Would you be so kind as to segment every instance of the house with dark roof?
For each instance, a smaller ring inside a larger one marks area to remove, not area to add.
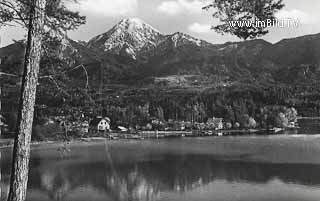
[[[110,131],[110,125],[111,121],[110,118],[106,117],[103,117],[99,116],[95,118],[90,122],[90,129],[98,131]]]

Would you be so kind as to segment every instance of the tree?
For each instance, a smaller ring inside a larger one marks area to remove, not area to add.
[[[222,34],[227,33],[237,36],[239,38],[246,40],[249,38],[252,39],[259,37],[268,33],[267,26],[244,26],[244,24],[232,23],[235,22],[243,22],[247,21],[256,22],[264,22],[260,24],[262,25],[268,21],[272,21],[276,19],[275,13],[282,9],[284,5],[281,0],[213,0],[212,3],[202,8],[206,10],[214,9],[213,17],[219,19],[222,24],[217,25],[212,28],[217,32]]]
[[[292,108],[287,108],[285,112],[285,116],[288,120],[290,122],[297,122],[297,118],[298,114],[297,110],[295,108],[291,107]]]
[[[24,69],[21,92],[16,132],[13,153],[13,158],[10,182],[10,187],[8,201],[24,201],[26,198],[26,192],[27,188],[29,164],[31,136],[36,96],[36,91],[38,83],[38,78],[42,49],[42,41],[46,28],[59,34],[77,27],[84,22],[85,18],[80,16],[78,13],[69,11],[63,5],[61,0],[45,1],[47,0],[0,0],[0,25],[7,25],[13,22],[23,25],[28,29],[28,35],[24,63]]]
[[[232,123],[228,122],[225,124],[225,126],[227,129],[231,129],[232,127]]]
[[[242,114],[238,120],[241,126],[241,127],[245,128],[249,128],[249,122],[250,116],[247,114]]]
[[[160,106],[157,107],[156,116],[157,118],[162,121],[164,120],[164,111],[162,107]]]
[[[257,123],[255,119],[252,117],[250,117],[248,121],[248,124],[249,128],[256,128],[257,127]]]
[[[27,187],[30,151],[30,147],[35,101],[36,89],[38,81],[39,65],[40,63],[42,39],[44,20],[44,12],[46,0],[35,0],[30,5],[29,28],[27,46],[24,65],[24,71],[21,94],[18,117],[18,122],[13,153],[13,161],[11,173],[10,186],[8,201],[24,201],[26,198],[26,193]]]
[[[62,0],[51,0],[46,2],[44,10],[45,11],[44,30],[46,30],[46,35],[48,38],[48,33],[53,31],[61,35],[65,34],[66,31],[73,30],[77,28],[81,25],[85,23],[86,19],[85,17],[80,15],[79,12],[74,12],[67,9],[65,5],[66,1]],[[14,26],[17,24],[22,26],[27,29],[29,28],[29,23],[30,9],[33,5],[34,0],[0,0],[0,26],[7,26],[5,25]],[[68,1],[76,3],[79,1],[77,0],[66,0]]]
[[[283,128],[288,127],[289,122],[288,119],[284,113],[281,112],[277,115],[276,120],[276,125],[279,127]]]

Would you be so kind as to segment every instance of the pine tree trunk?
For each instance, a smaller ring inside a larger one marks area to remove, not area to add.
[[[2,97],[2,86],[0,82],[0,118],[1,118],[2,112],[2,106],[1,108],[2,105],[2,101],[1,103]],[[2,131],[2,126],[0,126],[0,137],[1,139]],[[0,37],[0,49],[1,47],[1,35]],[[0,57],[0,66],[2,63],[2,61]],[[3,119],[0,119],[0,125],[1,123],[3,120]],[[0,154],[0,160],[1,158],[1,152]],[[1,192],[0,194],[0,199],[1,197]],[[1,74],[0,76],[1,78]],[[4,122],[3,123],[4,125]]]
[[[2,104],[1,100],[2,98],[2,87],[0,82],[0,124],[3,123],[4,125],[3,119],[1,119],[2,115],[1,117],[2,113],[1,112],[2,110],[2,106],[1,108]],[[0,125],[0,138],[1,140],[2,130],[2,125]],[[1,152],[0,154],[0,160],[1,158]],[[0,65],[1,63],[1,58],[0,60]],[[1,193],[0,195],[1,197]]]
[[[10,183],[10,189],[8,199],[8,201],[24,201],[26,198],[28,177],[29,167],[30,147],[34,110],[36,91],[37,86],[41,53],[42,37],[44,26],[45,8],[46,0],[32,0],[30,7],[30,14],[28,38],[25,57],[24,70],[19,108],[19,110],[15,140],[13,152],[13,158]]]

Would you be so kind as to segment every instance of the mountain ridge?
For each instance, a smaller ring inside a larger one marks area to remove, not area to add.
[[[320,76],[318,71],[320,64],[320,34],[315,34],[289,39],[285,39],[273,44],[261,39],[238,42],[229,42],[222,44],[214,44],[194,37],[184,33],[178,32],[170,34],[163,34],[159,31],[138,18],[128,18],[122,20],[106,32],[98,35],[94,37],[87,42],[77,42],[68,38],[61,52],[61,56],[67,60],[70,66],[82,63],[90,66],[88,70],[91,74],[91,76],[97,78],[102,68],[109,73],[108,82],[116,81],[121,82],[128,80],[143,80],[149,77],[160,77],[174,75],[198,75],[204,77],[204,79],[214,79],[226,81],[243,80],[257,80],[286,82],[290,80],[316,81]],[[8,46],[0,49],[0,56],[14,58],[18,55],[22,56],[22,50],[16,46]],[[308,76],[305,76],[305,71],[308,71]],[[17,62],[13,59],[9,62]]]

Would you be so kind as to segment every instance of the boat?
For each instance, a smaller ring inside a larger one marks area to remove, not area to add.
[[[249,129],[248,132],[251,133],[256,133],[260,131],[257,129]]]
[[[284,130],[283,128],[273,128],[269,130],[274,133],[278,133]]]

